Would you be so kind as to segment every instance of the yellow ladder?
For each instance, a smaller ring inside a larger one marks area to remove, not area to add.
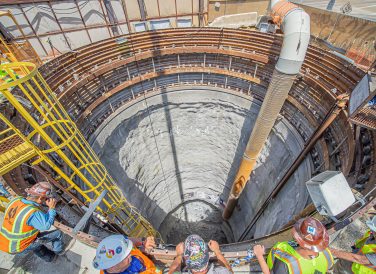
[[[17,152],[28,151],[20,160],[14,160],[8,168],[14,167],[38,154],[38,159],[33,162],[34,166],[44,161],[57,175],[56,179],[70,192],[87,204],[95,200],[104,190],[109,191],[97,210],[111,222],[121,229],[124,233],[132,237],[142,237],[150,235],[161,238],[159,233],[152,226],[125,198],[121,190],[117,185],[79,130],[39,72],[35,64],[24,62],[15,62],[1,65],[0,69],[7,80],[0,80],[0,92],[18,112],[26,122],[25,128],[19,130],[18,136],[22,139],[22,133],[27,127],[31,133],[24,137],[26,142],[20,142]],[[59,159],[63,162],[64,168],[58,163],[55,159]],[[17,158],[14,153],[11,159]]]

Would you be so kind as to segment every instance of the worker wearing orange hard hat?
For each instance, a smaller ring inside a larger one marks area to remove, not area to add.
[[[56,200],[51,195],[53,188],[48,182],[40,182],[26,189],[27,197],[16,197],[10,201],[6,209],[3,223],[0,232],[0,250],[11,254],[15,254],[23,252],[34,251],[35,254],[45,261],[50,262],[63,252],[62,232],[57,230],[49,231],[54,221],[56,214],[55,208],[56,204]],[[47,213],[42,212],[40,206],[45,203],[49,209]],[[52,244],[52,251],[44,245],[48,243]]]
[[[287,273],[292,274],[306,274],[327,273],[329,269],[333,266],[333,258],[331,253],[328,248],[329,240],[329,236],[323,224],[314,218],[309,217],[300,220],[293,226],[292,233],[297,245],[296,247],[288,242],[279,242],[271,249],[266,262],[263,256],[264,254],[264,247],[260,245],[256,245],[254,248],[255,255],[259,262],[262,269],[263,273],[268,273],[283,274]]]

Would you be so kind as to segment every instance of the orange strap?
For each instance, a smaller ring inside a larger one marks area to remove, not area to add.
[[[136,257],[141,258],[147,270],[141,273],[155,273],[155,270],[156,268],[154,264],[151,259],[144,254],[138,249],[137,248],[133,248],[131,252],[131,255]]]
[[[298,6],[290,2],[286,1],[280,1],[274,5],[271,13],[273,21],[273,22],[279,26],[281,25],[284,18],[287,14],[287,13],[293,9],[299,8]]]

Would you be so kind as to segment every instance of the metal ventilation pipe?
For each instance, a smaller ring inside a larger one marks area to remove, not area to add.
[[[279,58],[274,70],[269,86],[245,151],[225,208],[223,213],[223,217],[226,221],[231,217],[232,213],[256,163],[257,158],[271,130],[286,99],[296,77],[299,72],[305,58],[310,38],[310,17],[303,9],[285,0],[271,0],[270,4],[272,16],[274,23],[279,25],[284,34],[283,44]]]

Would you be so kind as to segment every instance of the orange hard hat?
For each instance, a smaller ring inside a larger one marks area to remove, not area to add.
[[[30,188],[26,188],[25,190],[29,195],[45,197],[51,197],[52,191],[53,190],[51,184],[47,182],[42,181],[42,182],[37,183]]]
[[[306,249],[313,250],[311,251],[319,252],[327,248],[329,244],[329,236],[327,231],[325,227],[321,222],[316,219],[311,217],[307,217],[297,221],[292,230],[293,236],[299,245],[300,246]]]

